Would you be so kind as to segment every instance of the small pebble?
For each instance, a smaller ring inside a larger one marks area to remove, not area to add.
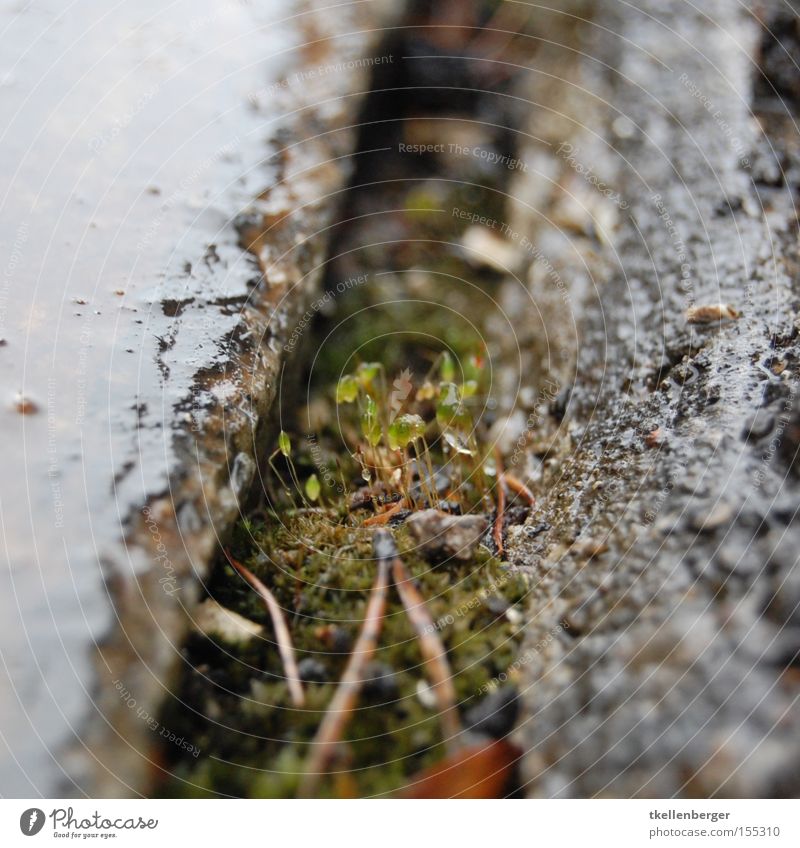
[[[656,427],[645,436],[645,445],[649,448],[655,448],[659,446],[663,443],[663,432],[660,427]]]
[[[399,689],[395,672],[391,667],[386,664],[378,662],[370,662],[365,670],[363,692],[365,697],[383,701],[396,699],[399,693]]]
[[[516,723],[519,712],[519,700],[517,690],[511,686],[504,686],[489,694],[465,714],[464,721],[467,728],[495,739],[503,738],[510,733]]]
[[[423,707],[429,710],[435,709],[437,705],[437,701],[436,696],[432,688],[423,680],[418,680],[416,686],[416,691],[417,697]]]
[[[700,532],[709,532],[719,527],[730,524],[734,516],[734,510],[732,506],[724,502],[719,503],[712,507],[710,511],[704,514],[698,512],[692,516],[690,522],[693,529]]]
[[[571,549],[579,556],[589,559],[591,559],[608,551],[608,545],[604,540],[597,538],[586,538],[588,539],[577,540]]]
[[[483,535],[490,524],[484,515],[453,516],[433,509],[428,509],[413,514],[406,523],[410,533],[417,545],[419,553],[432,561],[440,561],[451,559],[466,561],[472,559]]]
[[[747,419],[743,427],[741,436],[744,441],[757,441],[769,435],[774,428],[775,422],[774,416],[764,409],[760,409]]]
[[[514,626],[519,626],[523,624],[525,620],[525,615],[517,606],[511,606],[506,610],[505,615],[506,619]]]
[[[508,602],[504,599],[495,595],[487,596],[483,601],[483,605],[493,616],[498,618],[504,616],[507,612],[509,608]]]
[[[617,137],[621,139],[629,139],[636,133],[636,124],[625,116],[620,115],[612,122],[612,130]]]
[[[243,644],[262,633],[262,626],[222,606],[216,601],[210,598],[199,604],[193,620],[193,626],[196,631],[211,638],[218,637],[234,644]]]
[[[18,413],[25,415],[30,414],[35,414],[39,408],[37,403],[30,398],[20,393],[15,396],[14,407]]]
[[[742,314],[730,304],[716,303],[718,304],[695,305],[686,310],[686,319],[689,324],[709,324],[724,320],[734,320],[740,318]]]
[[[527,538],[533,538],[550,529],[551,525],[547,522],[540,522],[533,525],[529,525],[524,528],[524,533]]]
[[[329,677],[327,670],[324,664],[312,657],[307,657],[298,662],[298,671],[300,679],[306,683],[323,683],[328,681]]]
[[[467,261],[473,265],[480,267],[486,267],[498,273],[513,273],[520,263],[522,255],[517,245],[507,240],[495,232],[484,227],[474,225],[467,228],[462,237],[461,242]]]

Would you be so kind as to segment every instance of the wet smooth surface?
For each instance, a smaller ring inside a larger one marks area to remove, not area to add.
[[[0,586],[0,630],[3,662],[0,709],[5,745],[0,772],[0,795],[54,793],[63,769],[49,754],[84,723],[94,694],[91,647],[114,623],[110,591],[122,584],[135,603],[136,576],[160,566],[141,546],[122,546],[134,510],[167,490],[179,460],[186,460],[186,437],[222,410],[226,393],[236,394],[221,376],[241,328],[247,298],[270,287],[253,255],[240,249],[234,219],[261,196],[258,214],[268,214],[271,205],[290,212],[290,196],[282,187],[266,198],[261,191],[291,174],[273,139],[285,111],[313,101],[313,86],[290,74],[301,63],[324,58],[314,40],[326,34],[313,4],[276,0],[254,7],[232,2],[57,3],[4,3],[0,12],[0,99],[4,114],[0,150],[4,171],[0,217],[3,271],[0,283],[0,437],[3,447],[0,511],[3,568]],[[319,92],[353,87],[346,74],[332,73]],[[325,107],[328,120],[348,110],[336,104]],[[273,260],[274,285],[286,283]],[[188,530],[203,520],[193,514]]]

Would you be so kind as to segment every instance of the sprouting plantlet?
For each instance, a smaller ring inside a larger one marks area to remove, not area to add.
[[[439,396],[436,409],[437,421],[444,432],[450,429],[454,429],[466,435],[472,431],[472,419],[471,415],[462,402],[462,393],[453,382],[444,382],[440,385]]]
[[[417,471],[421,488],[429,504],[436,503],[437,499],[435,488],[435,477],[429,449],[425,439],[426,425],[424,419],[418,414],[409,413],[400,416],[394,421],[389,430],[389,448],[405,450],[409,445],[413,445],[417,459]],[[426,468],[421,464],[424,458]]]
[[[315,502],[319,499],[321,492],[321,487],[317,475],[312,473],[310,477],[307,480],[305,486],[305,493],[310,502]]]
[[[409,445],[423,439],[426,426],[420,415],[407,413],[396,417],[388,429],[387,440],[390,450],[399,451],[403,458],[403,469],[398,469],[404,496],[411,501],[409,493],[410,483],[410,469],[407,458],[407,449]],[[417,457],[421,452],[417,450]],[[422,484],[422,477],[420,473],[420,479]]]
[[[456,372],[455,365],[452,358],[446,350],[441,356],[440,373],[442,381],[446,383],[451,383],[455,380]]]
[[[339,380],[336,391],[336,400],[337,404],[350,403],[354,402],[357,398],[359,393],[359,384],[357,379],[352,375],[343,375]]]
[[[383,374],[383,368],[380,363],[372,362],[368,362],[359,364],[356,371],[356,380],[365,391],[372,392],[373,385],[377,378]]]
[[[424,420],[418,414],[404,414],[397,417],[390,426],[388,434],[388,439],[389,447],[393,450],[404,449],[412,442],[424,437],[426,426]]]
[[[477,409],[483,381],[483,357],[478,355],[472,356],[462,365],[445,351],[434,360],[420,387],[415,390],[412,373],[407,369],[395,377],[390,395],[389,382],[382,365],[377,362],[360,363],[354,373],[341,375],[336,388],[336,400],[339,405],[357,404],[359,432],[352,456],[360,465],[362,478],[370,487],[379,482],[385,490],[400,493],[408,504],[434,506],[438,503],[440,487],[447,479],[451,497],[471,503],[486,498],[487,480],[482,467],[487,457],[481,454],[472,410]],[[438,460],[426,438],[431,428],[438,432],[433,444]],[[437,371],[442,380],[438,384],[433,376]],[[463,383],[457,383],[458,376],[463,378]]]
[[[367,395],[365,399],[364,409],[361,417],[362,433],[372,447],[376,447],[380,442],[383,434],[380,422],[378,418],[377,404],[371,395]]]
[[[462,364],[445,351],[434,359],[428,372],[416,388],[411,370],[405,369],[389,379],[380,362],[361,362],[352,373],[341,375],[335,389],[336,403],[343,407],[354,406],[342,434],[351,442],[351,459],[356,463],[377,513],[366,521],[382,522],[401,508],[437,507],[442,496],[459,504],[462,510],[480,505],[491,510],[495,503],[490,493],[492,481],[520,492],[532,503],[532,494],[504,476],[496,461],[481,445],[481,435],[486,429],[478,414],[486,393],[484,359],[481,355],[470,356]],[[286,490],[292,494],[272,460],[280,453],[285,459],[295,488],[306,505],[318,503],[322,500],[322,486],[317,474],[312,474],[301,484],[293,461],[291,440],[285,431],[280,432],[277,449],[270,459],[270,464]],[[340,492],[345,493],[356,472],[352,467],[349,472],[337,464],[341,478]]]
[[[288,435],[282,430],[279,437],[279,447],[269,456],[269,464],[272,470],[280,482],[285,492],[291,496],[291,488],[286,482],[274,462],[275,457],[280,453],[288,459],[290,455],[291,449],[290,441]]]
[[[271,468],[276,475],[285,491],[293,500],[292,489],[286,482],[276,466],[274,462],[275,457],[280,453],[287,461],[289,467],[291,479],[295,489],[302,495],[302,490],[296,470],[291,456],[292,450],[290,437],[285,431],[281,430],[278,441],[278,448],[269,456],[269,464]]]

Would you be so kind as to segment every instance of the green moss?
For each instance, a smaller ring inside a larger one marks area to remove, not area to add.
[[[291,797],[295,794],[311,742],[342,673],[362,621],[376,569],[371,557],[371,533],[349,514],[340,479],[352,490],[360,484],[361,469],[349,454],[361,433],[356,417],[352,435],[335,430],[337,384],[341,402],[356,397],[355,379],[340,385],[343,374],[356,374],[358,363],[379,362],[388,378],[410,368],[417,389],[444,350],[461,363],[486,355],[487,318],[495,313],[496,278],[465,263],[458,242],[468,222],[451,214],[454,208],[477,210],[487,218],[503,219],[505,171],[500,170],[495,184],[469,185],[480,173],[459,180],[427,179],[389,181],[374,208],[398,210],[403,243],[387,242],[381,230],[385,215],[361,216],[367,228],[354,251],[343,253],[369,281],[332,300],[334,313],[316,337],[326,340],[311,375],[312,399],[326,409],[329,423],[310,427],[305,407],[282,415],[290,434],[282,433],[274,461],[284,479],[320,476],[322,509],[296,511],[282,495],[280,484],[268,478],[270,509],[238,524],[229,543],[230,551],[269,587],[285,610],[299,660],[313,658],[325,671],[327,682],[307,684],[305,709],[292,707],[267,613],[259,597],[229,564],[220,560],[206,588],[209,595],[230,609],[264,626],[264,637],[242,645],[229,645],[195,634],[184,647],[185,663],[175,697],[164,707],[163,724],[201,750],[197,758],[173,746],[163,751],[171,775],[161,792],[177,796]],[[424,676],[419,644],[393,588],[375,663],[391,672],[391,685],[366,687],[347,731],[336,774],[323,783],[322,793],[334,796],[392,793],[418,771],[438,761],[444,754],[438,715],[420,700],[417,686]],[[526,583],[482,549],[474,561],[434,568],[415,555],[404,528],[394,531],[405,562],[416,578],[448,653],[462,713],[477,703],[480,689],[508,668],[517,655],[521,633],[485,596],[520,603],[526,594]],[[476,418],[489,398],[472,395],[462,401]],[[332,272],[331,287],[355,273],[351,264]],[[457,367],[453,382],[476,379],[476,375]],[[315,430],[313,447],[299,437]],[[426,421],[436,413],[431,399]]]
[[[189,797],[217,794],[251,797],[290,797],[295,793],[309,745],[346,663],[349,649],[358,632],[374,576],[369,536],[364,530],[337,522],[334,510],[324,514],[299,511],[256,530],[248,549],[237,550],[243,562],[270,587],[287,613],[299,659],[312,658],[325,668],[329,682],[308,684],[306,708],[292,708],[264,605],[228,564],[219,564],[208,586],[209,594],[227,607],[265,625],[266,636],[243,647],[217,643],[205,637],[194,636],[186,646],[187,662],[176,699],[166,707],[163,722],[202,751],[198,757],[171,750],[173,776],[165,788],[166,794]],[[348,730],[342,752],[342,766],[348,777],[326,780],[322,793],[371,795],[393,792],[412,775],[443,756],[438,715],[419,701],[416,684],[424,678],[418,642],[399,601],[393,591],[375,661],[392,673],[392,686],[366,688]],[[448,652],[462,711],[475,704],[481,687],[507,668],[516,654],[520,633],[505,617],[495,617],[482,598],[490,586],[497,585],[496,595],[513,604],[525,595],[525,583],[485,552],[468,564],[434,568],[412,555],[405,530],[396,533],[404,559],[418,581]]]

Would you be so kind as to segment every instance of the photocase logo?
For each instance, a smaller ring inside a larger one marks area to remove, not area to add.
[[[38,834],[44,825],[45,821],[45,815],[42,809],[36,808],[29,808],[23,812],[20,818],[20,828],[23,834],[30,836]]]

